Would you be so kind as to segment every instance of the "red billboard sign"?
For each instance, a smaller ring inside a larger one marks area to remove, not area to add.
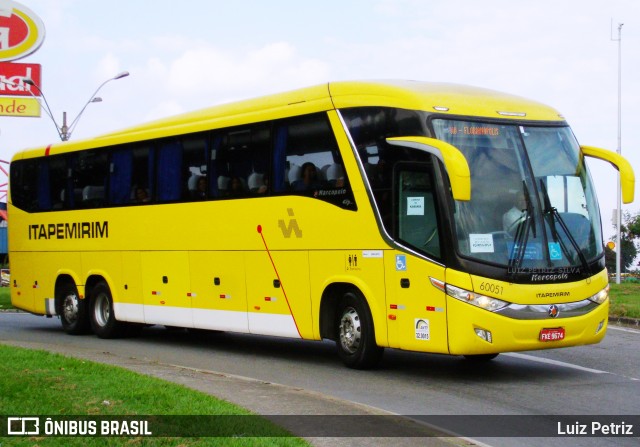
[[[24,83],[24,78],[30,78],[37,86],[41,87],[41,64],[13,63],[9,63],[5,62],[0,64],[0,96],[40,96],[41,93],[39,89],[28,84]]]
[[[38,16],[25,6],[13,1],[0,0],[0,61],[8,61],[22,58],[36,51],[40,46],[44,40],[45,32],[44,24]]]

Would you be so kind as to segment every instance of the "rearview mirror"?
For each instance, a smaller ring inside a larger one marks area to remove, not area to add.
[[[581,146],[581,149],[584,155],[606,161],[613,165],[620,173],[622,196],[622,200],[625,204],[634,202],[635,182],[635,177],[633,169],[630,164],[625,158],[618,154],[609,150],[604,149],[591,146]]]

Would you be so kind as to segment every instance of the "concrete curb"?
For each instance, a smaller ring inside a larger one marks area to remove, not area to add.
[[[622,317],[610,316],[609,319],[609,323],[610,323],[627,326],[640,329],[640,319],[630,318],[626,317]]]

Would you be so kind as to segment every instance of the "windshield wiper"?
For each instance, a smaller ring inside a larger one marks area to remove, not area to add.
[[[510,271],[515,274],[522,264],[526,252],[526,248],[528,243],[529,233],[532,232],[535,239],[537,236],[537,232],[534,214],[534,208],[530,198],[529,191],[525,180],[523,180],[523,191],[526,205],[526,209],[523,210],[524,216],[524,221],[517,228],[514,240],[514,245],[509,262]]]
[[[526,181],[523,180],[523,187],[526,204],[527,218],[531,220],[531,227],[533,234],[534,239],[537,237],[536,232],[536,226],[534,216],[534,211]]]
[[[589,265],[579,245],[571,233],[566,223],[556,208],[551,205],[550,199],[543,179],[540,179],[540,188],[542,192],[544,201],[544,207],[543,214],[550,217],[550,222],[551,232],[554,242],[558,242],[564,254],[568,255],[569,253],[562,240],[558,235],[556,227],[556,221],[565,233],[568,239],[578,256],[583,268],[583,275],[589,275]]]

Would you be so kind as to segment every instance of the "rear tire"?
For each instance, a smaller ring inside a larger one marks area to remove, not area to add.
[[[93,332],[100,338],[108,339],[121,337],[126,334],[127,324],[116,320],[115,315],[112,296],[108,285],[104,282],[100,282],[95,285],[91,291],[91,304],[90,319]]]
[[[62,326],[66,333],[72,335],[81,335],[89,333],[89,320],[88,316],[87,303],[85,299],[80,299],[76,285],[70,282],[66,282],[60,287],[58,296],[56,298],[57,304],[56,308],[61,320]]]
[[[347,367],[357,369],[369,369],[378,365],[384,350],[376,344],[375,335],[372,316],[364,298],[358,293],[353,291],[347,291],[343,296],[336,315],[336,344],[339,356]]]

